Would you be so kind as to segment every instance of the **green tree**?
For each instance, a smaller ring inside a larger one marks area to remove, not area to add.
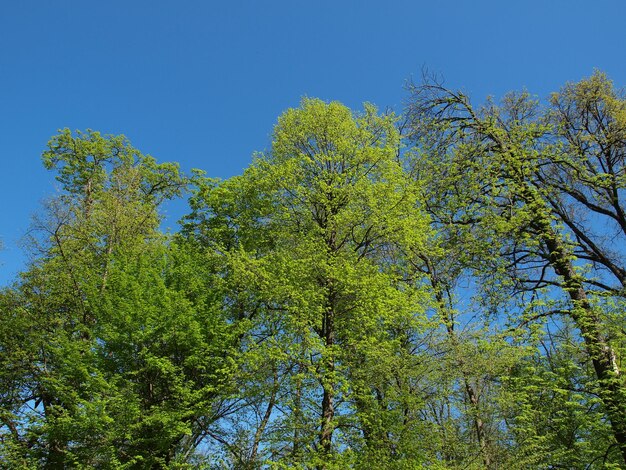
[[[159,232],[159,203],[181,194],[185,181],[174,164],[158,164],[152,157],[142,155],[122,136],[104,136],[90,131],[74,135],[67,129],[51,140],[43,158],[46,167],[57,170],[63,192],[49,203],[45,217],[38,220],[32,232],[36,257],[17,283],[2,294],[2,334],[3,388],[3,443],[13,464],[26,462],[46,468],[80,467],[131,468],[163,468],[188,459],[213,413],[214,400],[228,377],[229,331],[211,297],[216,291],[199,289],[194,268],[203,265],[202,260],[191,260]]]
[[[623,237],[620,221],[624,140],[622,136],[624,101],[604,76],[598,73],[588,80],[568,85],[553,97],[549,108],[543,109],[526,93],[507,95],[500,106],[490,103],[476,110],[465,95],[448,90],[434,83],[414,88],[412,115],[417,137],[439,145],[444,150],[439,155],[445,163],[451,190],[467,209],[449,218],[450,226],[465,239],[469,257],[484,281],[485,292],[500,294],[507,291],[521,299],[547,295],[542,299],[561,300],[552,308],[546,308],[539,316],[564,315],[573,320],[581,336],[580,346],[593,366],[605,412],[611,423],[616,444],[626,459],[624,383],[618,360],[623,342],[621,328],[612,316],[613,305],[623,304],[619,269],[623,252],[612,249],[597,228],[602,223],[613,224],[615,236]]]
[[[264,449],[266,459],[282,465],[342,468],[354,464],[355,451],[376,452],[390,461],[407,456],[399,448],[402,436],[387,427],[391,419],[402,424],[402,403],[413,398],[400,394],[396,379],[410,381],[412,359],[403,345],[403,338],[410,338],[425,327],[424,306],[428,296],[402,258],[427,243],[428,223],[417,207],[418,187],[405,176],[398,157],[399,139],[393,116],[379,116],[373,106],[367,104],[363,113],[356,115],[340,104],[306,98],[299,109],[290,109],[281,116],[275,128],[271,151],[258,157],[242,176],[220,183],[208,181],[200,185],[192,204],[195,210],[188,219],[187,231],[206,247],[224,254],[230,266],[229,275],[239,287],[233,304],[251,309],[238,315],[251,321],[243,340],[244,360],[249,364],[265,364],[266,377],[259,379],[257,368],[246,366],[258,384],[266,382],[263,411],[255,432],[250,432],[250,447]],[[257,437],[267,434],[260,448]],[[412,454],[413,463],[422,457]]]

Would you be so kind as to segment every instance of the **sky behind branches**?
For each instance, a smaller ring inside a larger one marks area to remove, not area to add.
[[[61,128],[97,130],[106,134],[125,134],[136,147],[162,161],[178,161],[186,174],[198,167],[213,176],[225,178],[240,173],[250,163],[253,152],[268,148],[275,119],[286,109],[298,105],[302,95],[340,101],[356,110],[366,101],[400,112],[407,94],[403,87],[410,79],[418,81],[424,67],[445,77],[447,86],[463,88],[479,104],[487,95],[500,96],[508,91],[525,88],[542,99],[568,81],[578,81],[600,68],[620,87],[626,85],[626,27],[626,2],[617,0],[469,1],[299,1],[177,1],[5,0],[0,2],[0,199],[3,208],[0,223],[0,284],[7,284],[27,262],[19,243],[43,200],[57,192],[53,174],[42,167],[40,156],[50,138]],[[167,206],[165,225],[176,231],[176,220],[186,211],[183,202]]]

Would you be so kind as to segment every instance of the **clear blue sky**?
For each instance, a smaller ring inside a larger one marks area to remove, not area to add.
[[[462,87],[477,100],[524,87],[543,98],[569,80],[580,80],[598,68],[608,73],[618,86],[626,86],[626,2],[618,0],[450,1],[312,1],[292,0],[270,1],[180,1],[1,0],[0,5],[0,199],[2,206],[0,237],[6,247],[0,253],[0,285],[9,282],[26,261],[18,243],[44,198],[55,193],[54,176],[42,168],[39,157],[49,138],[63,127],[126,134],[136,147],[162,161],[179,161],[184,171],[199,167],[212,176],[226,177],[240,173],[250,162],[252,151],[266,149],[275,118],[288,107],[297,106],[302,95],[340,101],[356,109],[365,101],[400,110],[406,95],[402,86],[412,76],[419,78],[423,66],[445,75],[448,85]],[[170,206],[167,224],[173,228],[183,209],[182,204]]]

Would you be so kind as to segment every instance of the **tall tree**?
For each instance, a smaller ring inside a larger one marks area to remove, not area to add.
[[[263,356],[269,376],[266,403],[267,419],[261,419],[258,433],[272,430],[265,445],[267,457],[275,461],[326,468],[341,468],[348,465],[354,453],[344,451],[352,444],[355,427],[363,432],[357,439],[373,452],[384,449],[402,455],[390,441],[398,437],[384,431],[388,417],[401,412],[397,405],[402,399],[391,394],[391,384],[405,373],[392,358],[403,356],[401,337],[410,337],[423,327],[425,292],[402,260],[404,255],[426,243],[429,227],[416,205],[417,186],[404,175],[398,156],[399,137],[392,116],[379,116],[373,106],[367,104],[363,113],[356,115],[340,104],[305,98],[299,109],[290,109],[281,116],[275,128],[271,151],[259,156],[243,176],[215,185],[211,180],[198,190],[188,230],[207,246],[225,253],[232,264],[232,276],[240,276],[254,292],[256,309],[245,316],[253,320],[244,342],[248,354],[257,361]],[[220,226],[226,243],[205,235]],[[257,245],[246,230],[256,226]],[[311,446],[315,427],[316,444]],[[293,410],[287,417],[284,409]],[[292,432],[281,432],[288,426]]]
[[[201,264],[185,257],[159,233],[159,203],[180,194],[186,182],[174,164],[161,164],[135,150],[123,136],[104,136],[91,131],[74,135],[67,129],[51,140],[43,158],[46,167],[57,170],[63,192],[49,203],[45,217],[39,219],[32,232],[36,248],[34,261],[15,286],[4,291],[2,298],[2,351],[11,352],[2,358],[6,366],[7,393],[2,395],[3,423],[11,436],[7,446],[15,457],[49,469],[75,465],[129,468],[164,468],[198,444],[188,440],[212,414],[213,401],[227,374],[228,330],[211,301],[212,290],[198,295],[191,266]],[[18,326],[21,337],[18,344],[9,332]]]
[[[618,359],[623,342],[620,328],[611,317],[609,304],[623,303],[620,275],[623,253],[610,247],[598,231],[599,223],[613,224],[615,237],[625,236],[619,221],[623,188],[623,126],[624,100],[603,75],[598,74],[577,84],[570,84],[553,97],[549,109],[542,108],[525,93],[508,95],[500,106],[491,103],[480,109],[473,108],[467,96],[444,88],[436,83],[415,88],[411,113],[420,132],[428,127],[436,136],[432,139],[445,147],[446,172],[454,182],[452,191],[464,201],[467,208],[457,220],[449,219],[457,232],[466,234],[473,242],[467,245],[477,267],[481,268],[485,279],[505,279],[517,295],[539,294],[543,288],[566,302],[559,308],[543,312],[543,316],[561,314],[570,317],[580,332],[583,348],[593,366],[606,414],[611,423],[616,444],[626,459],[625,387]],[[620,284],[611,286],[611,277]]]

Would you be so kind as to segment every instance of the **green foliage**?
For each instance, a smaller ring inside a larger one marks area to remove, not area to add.
[[[243,174],[221,181],[196,170],[191,178],[183,177],[175,163],[161,163],[133,148],[125,137],[64,130],[50,141],[42,162],[55,173],[62,192],[48,201],[29,234],[33,261],[12,285],[0,290],[0,466],[10,468],[153,468],[450,469],[621,468],[626,454],[626,391],[622,363],[626,342],[624,315],[626,198],[626,99],[601,72],[565,86],[544,105],[524,91],[474,108],[467,96],[432,82],[413,87],[406,115],[381,114],[369,103],[359,114],[336,102],[307,99],[278,118],[269,152],[256,155]],[[191,186],[190,211],[173,237],[160,232],[159,204],[182,195]]]
[[[393,421],[399,399],[390,384],[409,371],[390,359],[405,354],[401,338],[423,329],[423,304],[427,299],[422,289],[410,277],[402,257],[426,244],[428,227],[416,204],[417,186],[405,176],[397,156],[399,140],[392,116],[378,116],[374,107],[367,105],[363,114],[355,116],[341,104],[304,99],[300,108],[287,111],[276,125],[271,153],[259,156],[243,176],[221,183],[203,181],[192,201],[194,211],[185,230],[203,245],[225,254],[228,266],[224,280],[236,286],[238,315],[249,320],[249,329],[243,340],[243,385],[255,391],[250,399],[265,404],[268,418],[264,423],[250,423],[253,449],[261,437],[269,439],[266,455],[271,461],[316,466],[321,458],[327,468],[344,468],[352,458],[338,450],[361,446],[362,437],[352,429],[376,414],[390,415],[383,419]],[[382,409],[371,398],[377,393],[390,393]],[[254,364],[261,364],[276,377],[265,376]],[[367,383],[367,378],[376,376],[377,383]]]
[[[228,378],[230,332],[218,308],[208,301],[213,293],[192,296],[187,291],[197,275],[191,270],[198,262],[190,260],[158,233],[158,203],[179,194],[185,182],[174,164],[159,164],[135,150],[123,137],[104,137],[91,132],[74,137],[66,130],[52,140],[44,158],[45,166],[58,168],[65,192],[49,204],[47,218],[37,223],[40,234],[36,248],[42,254],[14,287],[3,292],[2,351],[8,351],[2,407],[6,426],[10,433],[3,437],[11,463],[21,461],[48,468],[70,467],[153,468],[166,466],[206,427],[197,420],[210,414],[216,396]],[[169,281],[175,271],[176,281]]]
[[[604,223],[619,240],[624,236],[622,169],[625,142],[622,136],[624,99],[603,74],[597,73],[589,79],[566,85],[560,93],[554,94],[549,108],[542,108],[525,93],[508,95],[499,106],[489,102],[481,109],[474,109],[466,96],[446,89],[435,83],[415,88],[412,113],[416,123],[413,140],[446,165],[446,181],[428,183],[437,202],[432,211],[447,240],[466,247],[465,266],[479,277],[485,301],[500,316],[508,302],[511,306],[510,324],[530,326],[538,319],[563,315],[572,320],[580,335],[577,346],[594,371],[598,395],[602,401],[604,417],[610,422],[615,445],[626,459],[625,390],[622,371],[617,359],[623,341],[621,328],[609,328],[603,306],[596,298],[623,298],[623,252],[614,250],[598,227]],[[452,206],[438,197],[442,191],[452,195]],[[593,458],[584,465],[597,465],[598,459]],[[546,447],[556,453],[552,442]]]
[[[507,377],[502,398],[509,416],[507,421],[517,445],[511,449],[518,468],[548,468],[553,465],[568,468],[620,468],[621,458],[618,449],[614,446],[610,424],[604,419],[605,413],[593,369],[581,353],[569,321],[565,320],[564,325],[557,331],[554,324],[541,340],[538,351],[521,361]]]

